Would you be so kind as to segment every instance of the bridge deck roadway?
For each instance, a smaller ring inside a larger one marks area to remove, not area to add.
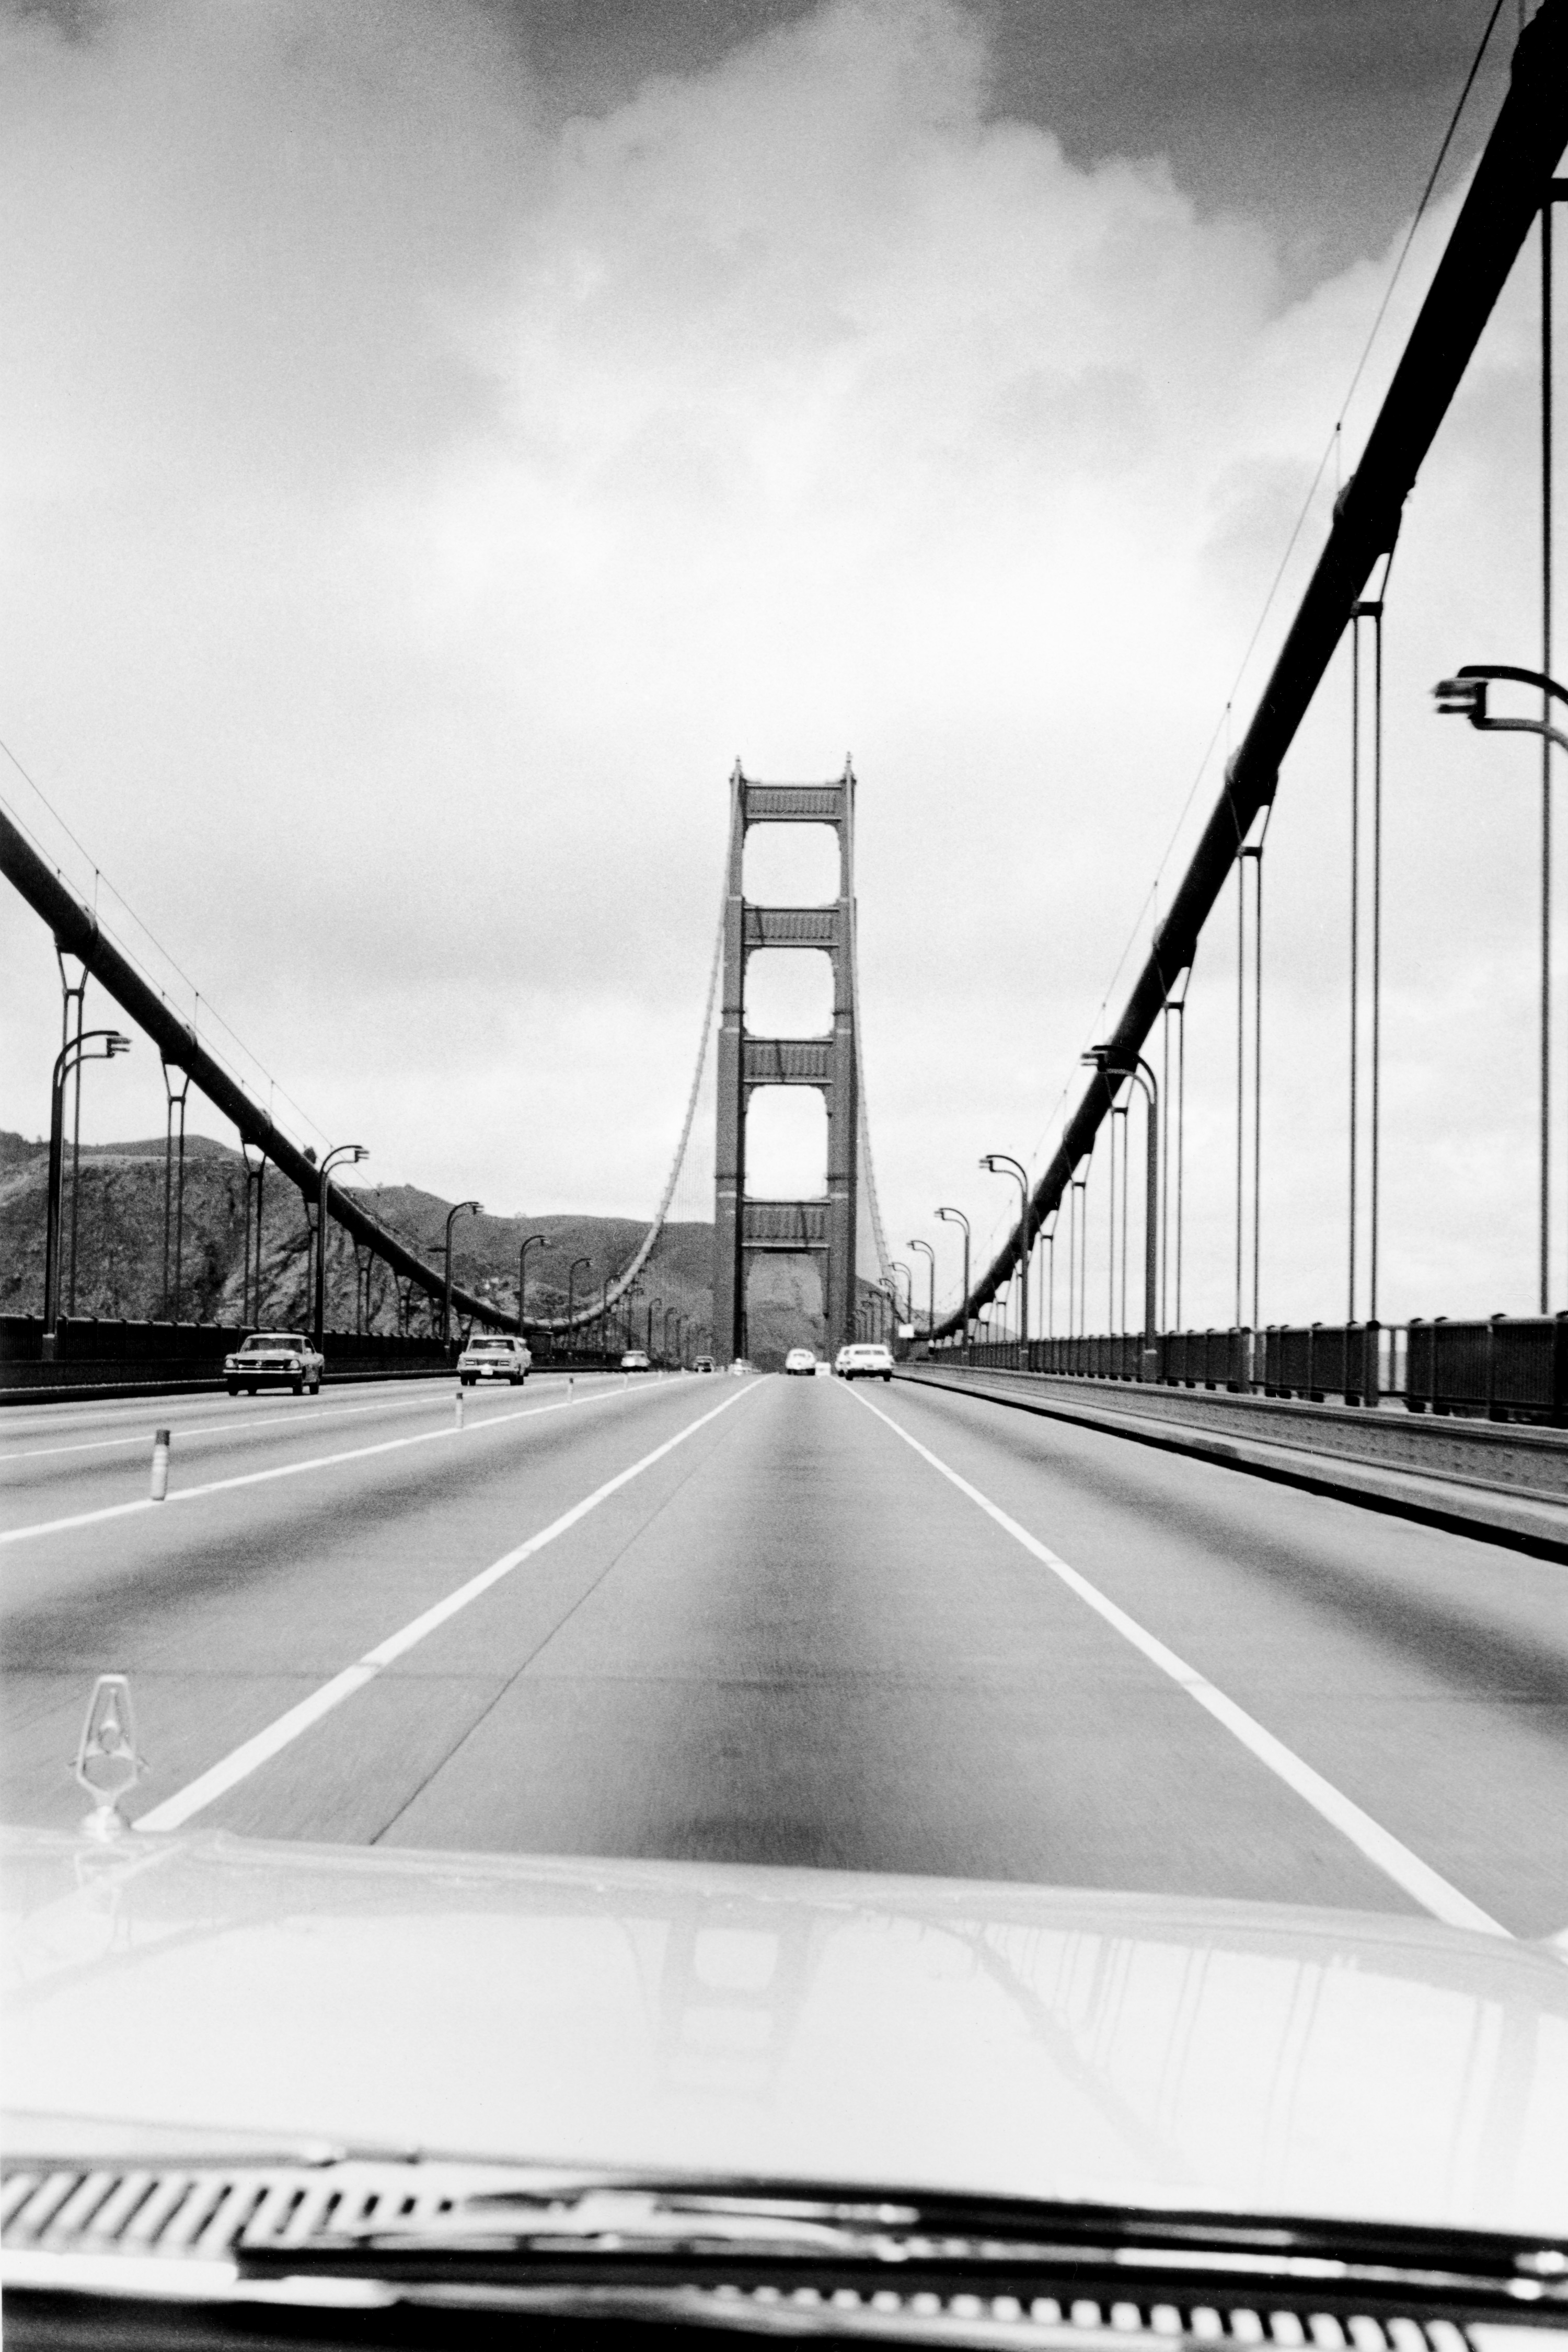
[[[784,1862],[1488,1916],[1516,1936],[1568,1927],[1568,1569],[1078,1426],[910,1384],[667,1378],[471,1395],[460,1433],[447,1381],[398,1391],[42,1410],[5,1416],[0,1549],[5,1819],[68,1824],[84,1809],[67,1770],[93,1675],[129,1672],[153,1776],[130,1806],[139,1815],[261,1835],[427,1846]],[[144,1502],[153,1418],[175,1429],[171,1500]]]

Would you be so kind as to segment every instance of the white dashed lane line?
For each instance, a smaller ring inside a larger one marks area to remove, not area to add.
[[[149,1496],[0,1531],[0,1548],[151,1511],[165,1511],[173,1506],[420,1445],[468,1441],[516,1422],[646,1393],[626,1386],[489,1416],[459,1429],[450,1421],[442,1427],[208,1482],[190,1487],[171,1487],[165,1498],[155,1502]]]
[[[250,1415],[237,1421],[191,1423],[170,1420],[179,1440],[282,1426],[300,1427],[308,1417],[310,1427],[338,1419],[395,1412],[446,1410],[449,1391],[445,1381],[417,1395],[406,1395],[360,1405],[339,1407],[303,1406],[301,1412]],[[140,1428],[132,1434],[9,1450],[0,1447],[0,1462],[5,1463],[87,1451],[145,1447],[149,1441],[144,1429]],[[144,1400],[141,1414],[149,1423],[157,1421],[160,1399]],[[475,1396],[500,1392],[479,1391]]]
[[[254,1771],[506,1576],[580,1522],[605,1501],[754,1391],[761,1384],[751,1381],[605,1482],[550,1523],[386,1639],[184,1788],[135,1820],[137,1831],[153,1832],[175,1830]]]

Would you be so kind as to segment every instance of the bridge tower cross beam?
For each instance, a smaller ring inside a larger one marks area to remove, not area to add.
[[[855,1338],[858,1095],[858,1054],[855,1013],[853,828],[855,777],[847,761],[842,776],[826,783],[777,784],[748,780],[738,761],[731,780],[731,822],[721,1019],[718,1039],[712,1344],[736,1357],[746,1354],[746,1278],[749,1257],[761,1252],[813,1254],[826,1260],[823,1286],[829,1351]],[[828,1118],[825,1193],[799,1201],[756,1201],[746,1198],[745,1136],[749,1100],[761,1087],[813,1086],[824,1096]],[[826,1036],[797,1039],[749,1037],[745,1030],[746,968],[752,952],[774,947],[827,953],[833,975],[833,1026]],[[837,834],[838,895],[825,906],[773,907],[747,902],[743,894],[744,839],[752,824],[783,823],[826,825]]]

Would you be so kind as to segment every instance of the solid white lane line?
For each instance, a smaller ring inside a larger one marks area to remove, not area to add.
[[[287,1425],[298,1427],[306,1420],[312,1428],[336,1419],[401,1411],[447,1409],[447,1376],[436,1376],[443,1381],[439,1391],[433,1394],[422,1385],[420,1393],[355,1406],[320,1408],[305,1405],[300,1413],[257,1414],[235,1422],[186,1423],[172,1418],[169,1422],[178,1438],[203,1436]],[[145,1447],[148,1440],[143,1429],[129,1435],[8,1451],[0,1448],[0,1466],[11,1462],[86,1451]],[[152,1398],[142,1401],[142,1419],[158,1419],[156,1409],[163,1401]],[[499,1389],[476,1391],[476,1396],[500,1394]],[[584,1375],[584,1379],[613,1378],[614,1374]]]
[[[546,1526],[390,1636],[174,1795],[139,1817],[132,1825],[139,1831],[154,1832],[175,1829],[249,1775],[314,1724],[518,1567],[584,1519],[601,1504],[754,1390],[758,1383],[749,1381],[715,1406],[602,1485]]]
[[[0,1532],[0,1547],[152,1510],[163,1511],[171,1506],[422,1444],[462,1441],[519,1420],[616,1400],[638,1391],[617,1387],[584,1397],[568,1397],[548,1405],[533,1406],[487,1417],[459,1429],[448,1421],[442,1427],[186,1487],[172,1488],[163,1500],[156,1502],[145,1497]]]
[[[1509,1931],[1474,1903],[1036,1537],[879,1407],[858,1395],[858,1401],[984,1513],[1223,1726],[1259,1760],[1424,1908],[1447,1923],[1507,1937]]]

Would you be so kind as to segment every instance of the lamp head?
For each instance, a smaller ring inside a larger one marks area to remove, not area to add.
[[[1487,710],[1487,680],[1461,674],[1439,681],[1433,690],[1438,715],[1465,715],[1474,726],[1485,721]]]
[[[132,1048],[132,1040],[121,1033],[110,1032],[106,1039],[106,1058],[113,1058],[123,1054],[128,1054]]]

